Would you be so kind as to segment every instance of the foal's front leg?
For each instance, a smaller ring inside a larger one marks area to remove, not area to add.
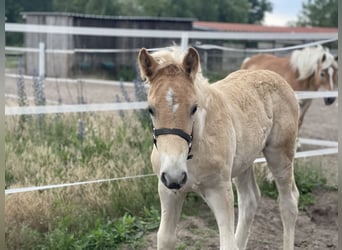
[[[234,233],[234,199],[231,181],[220,183],[214,187],[206,188],[203,193],[204,198],[207,203],[213,212],[215,216],[218,225],[220,237],[220,250],[234,250],[238,249]]]
[[[185,193],[168,189],[159,180],[158,189],[160,198],[161,206],[161,220],[157,238],[157,248],[161,250],[167,250],[171,249],[174,250],[176,243],[176,228],[179,220],[182,207],[184,200],[186,194]]]

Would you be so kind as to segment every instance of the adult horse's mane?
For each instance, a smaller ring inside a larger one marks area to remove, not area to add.
[[[301,50],[296,50],[292,53],[290,58],[290,62],[294,69],[298,70],[299,76],[298,80],[306,79],[318,70],[318,63],[322,62],[321,69],[325,69],[331,66],[335,66],[337,69],[337,64],[332,54],[330,54],[329,49],[325,48],[325,50],[321,45],[314,47],[307,47]],[[325,59],[324,57],[325,54]]]
[[[185,54],[186,56],[186,51],[182,50],[182,48],[178,46],[170,46],[154,52],[150,54],[159,64],[160,66],[158,67],[163,68],[170,67],[170,65],[174,65],[178,67],[182,64]],[[202,75],[202,71],[201,66],[199,63],[199,67],[196,75],[195,84],[207,84],[208,82],[207,78],[206,78]],[[141,74],[142,78],[146,78],[145,77],[142,71]]]

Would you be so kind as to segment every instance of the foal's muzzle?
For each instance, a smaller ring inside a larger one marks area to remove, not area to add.
[[[187,176],[186,172],[183,172],[180,178],[176,179],[177,178],[173,178],[166,173],[164,171],[161,175],[161,180],[164,185],[168,188],[171,189],[175,189],[179,190],[186,182],[187,180]]]
[[[324,98],[324,101],[325,105],[330,105],[334,103],[336,98],[334,97],[328,97]]]
[[[178,190],[183,186],[184,186],[187,181],[187,174],[184,170],[178,169],[174,169],[170,171],[170,169],[165,168],[161,174],[160,179],[163,184],[169,189],[174,189]],[[180,137],[185,140],[188,144],[188,151],[187,160],[188,160],[192,159],[192,155],[190,154],[192,147],[192,142],[193,136],[189,134],[188,134],[182,130],[177,128],[161,128],[157,129],[153,128],[153,139],[155,147],[157,148],[157,137],[161,135],[175,135]],[[172,163],[175,165],[176,167],[179,162],[178,163],[177,161]],[[171,166],[171,170],[173,167],[175,166]]]

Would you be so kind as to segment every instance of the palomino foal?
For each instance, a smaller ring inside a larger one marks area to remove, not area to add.
[[[149,83],[148,108],[153,123],[154,145],[151,157],[152,166],[159,179],[158,189],[161,203],[161,220],[157,239],[158,249],[174,249],[176,245],[176,229],[185,197],[187,192],[196,192],[200,194],[215,214],[220,236],[220,249],[245,249],[250,229],[260,198],[260,193],[254,175],[252,165],[258,154],[264,152],[268,165],[274,176],[278,188],[280,209],[284,232],[283,237],[283,249],[293,249],[295,224],[298,211],[297,209],[298,193],[294,179],[293,166],[298,117],[298,106],[294,93],[285,80],[275,73],[266,70],[254,71],[240,70],[213,84],[208,84],[201,74],[199,54],[191,47],[185,55],[176,46],[150,55],[145,49],[141,49],[138,60],[142,76]],[[238,193],[239,216],[236,230],[234,233],[234,201],[232,185],[233,177]]]

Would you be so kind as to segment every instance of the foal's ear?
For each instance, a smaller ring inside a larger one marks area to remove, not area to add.
[[[145,48],[142,48],[139,53],[138,58],[138,62],[142,79],[147,79],[150,83],[150,80],[154,74],[158,64],[154,58],[149,54]]]
[[[185,71],[193,81],[194,81],[199,68],[199,55],[197,51],[193,48],[190,47],[188,51],[183,60],[182,64],[183,68]]]

